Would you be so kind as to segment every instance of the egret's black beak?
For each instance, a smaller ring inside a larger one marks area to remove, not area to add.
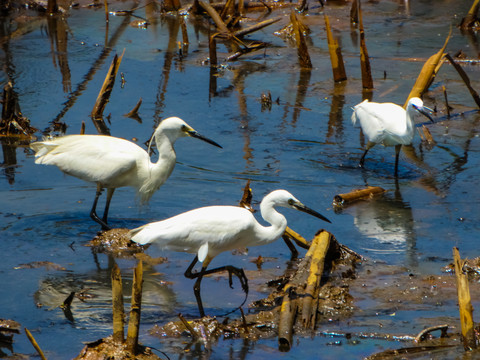
[[[221,148],[223,147],[214,141],[205,137],[194,130],[187,130],[187,134],[192,137],[197,138],[217,147]]]
[[[300,203],[294,203],[296,204],[292,204],[292,205],[295,209],[314,216],[320,219],[329,223],[331,223],[331,221],[319,213],[312,209],[311,209]]]
[[[429,112],[433,112],[433,110],[427,107],[423,106],[423,108],[421,108],[414,106],[417,111],[418,111],[425,116],[433,123],[434,123],[434,121],[432,117],[431,117]]]

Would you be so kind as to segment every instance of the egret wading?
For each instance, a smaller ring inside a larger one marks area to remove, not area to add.
[[[294,209],[310,214],[325,221],[330,222],[327,218],[304,205],[291,194],[284,190],[276,190],[265,196],[260,205],[261,216],[271,226],[262,226],[248,209],[236,206],[212,206],[195,209],[161,221],[151,223],[129,231],[129,237],[135,242],[142,245],[154,242],[164,249],[197,254],[185,272],[185,277],[192,279],[197,279],[194,286],[194,292],[201,317],[205,316],[200,294],[200,284],[203,276],[222,271],[227,271],[229,275],[229,285],[232,286],[232,274],[236,275],[240,281],[243,290],[248,296],[248,281],[242,269],[229,265],[207,270],[208,266],[214,257],[223,252],[245,247],[264,245],[272,242],[282,236],[287,226],[287,219],[275,209],[279,206]],[[202,269],[198,272],[192,273],[192,269],[198,261],[202,262]]]
[[[382,103],[370,102],[366,100],[353,107],[353,113],[351,119],[354,126],[358,121],[362,130],[368,141],[364,152],[360,160],[359,166],[363,167],[366,154],[373,147],[377,144],[381,143],[385,146],[395,146],[396,157],[395,158],[395,176],[398,177],[398,162],[400,150],[402,145],[411,145],[414,135],[415,124],[414,120],[417,112],[424,115],[432,122],[434,122],[428,112],[433,110],[423,106],[423,101],[419,97],[414,97],[409,100],[405,111],[401,106],[391,103]]]
[[[108,211],[111,199],[116,188],[127,186],[134,187],[141,203],[147,202],[153,194],[167,179],[173,171],[176,161],[174,146],[175,141],[179,138],[188,136],[200,139],[221,148],[219,144],[201,135],[180,118],[176,117],[171,117],[162,121],[156,129],[149,144],[148,152],[132,142],[119,138],[101,135],[67,135],[39,142],[34,142],[30,146],[35,152],[35,164],[55,165],[65,173],[89,182],[95,182],[97,186],[96,194],[90,214],[91,218],[102,226],[103,231],[111,228],[107,224]],[[104,188],[108,189],[104,213],[101,220],[96,213],[96,208],[99,197]],[[153,138],[158,150],[158,162],[152,163],[150,159],[149,152]]]

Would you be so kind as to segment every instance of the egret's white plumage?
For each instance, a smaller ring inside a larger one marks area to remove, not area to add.
[[[212,206],[195,209],[164,220],[145,225],[130,231],[129,236],[135,242],[141,244],[155,243],[166,249],[196,254],[196,257],[185,273],[185,277],[198,278],[194,290],[201,316],[205,316],[200,296],[200,282],[203,275],[225,270],[229,272],[230,284],[232,272],[239,278],[246,293],[248,292],[248,282],[242,270],[229,265],[210,270],[206,269],[211,260],[220,253],[242,247],[248,247],[268,244],[278,239],[284,233],[287,226],[287,219],[274,208],[280,206],[295,209],[308,213],[330,223],[327,218],[304,205],[291,194],[284,190],[276,190],[265,196],[260,205],[260,211],[263,218],[271,226],[263,226],[258,222],[250,211],[244,208],[235,206]],[[203,263],[201,272],[192,274],[191,270],[198,260]]]
[[[262,226],[248,209],[236,206],[212,206],[195,209],[161,221],[151,223],[130,231],[131,239],[135,242],[143,245],[154,242],[162,247],[176,251],[198,254],[198,260],[202,262],[207,259],[208,262],[220,253],[242,247],[264,245],[276,240],[284,233],[287,226],[287,219],[274,208],[280,206],[300,210],[318,217],[323,220],[328,221],[325,217],[305,206],[291,194],[284,190],[276,190],[265,196],[260,205],[260,211],[263,218],[271,226]]]
[[[103,228],[109,228],[106,224],[109,203],[115,189],[119,187],[129,186],[134,187],[141,202],[147,202],[155,191],[165,182],[172,172],[175,165],[176,159],[174,144],[178,138],[188,136],[196,137],[216,146],[222,147],[208,138],[203,137],[181,119],[177,117],[171,117],[162,121],[156,129],[152,137],[155,141],[159,154],[157,163],[151,163],[149,154],[139,146],[129,141],[119,138],[101,135],[69,135],[34,143],[29,146],[37,153],[35,163],[39,164],[54,165],[64,172],[85,181],[97,183],[97,194],[91,214],[95,221],[99,222]],[[95,212],[96,203],[103,187],[108,189],[106,206],[103,220],[99,219]]]
[[[395,176],[397,175],[398,167],[398,156],[402,145],[411,145],[415,132],[415,116],[418,111],[429,118],[433,123],[433,120],[426,110],[431,110],[423,106],[423,101],[417,97],[412,97],[407,104],[406,110],[401,106],[391,103],[378,103],[365,100],[354,107],[351,119],[354,126],[358,122],[362,130],[368,141],[365,151],[360,161],[360,166],[363,167],[365,155],[375,145],[381,143],[386,146],[396,146]]]

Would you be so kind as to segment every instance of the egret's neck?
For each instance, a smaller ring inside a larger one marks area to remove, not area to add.
[[[264,220],[272,225],[268,227],[263,227],[262,233],[263,237],[265,243],[269,243],[274,241],[278,239],[284,233],[287,226],[287,221],[285,217],[274,208],[275,205],[273,201],[269,200],[268,198],[264,198],[260,205],[261,214]]]
[[[412,104],[408,104],[406,111],[406,123],[407,129],[413,131],[414,127],[415,127],[415,115],[416,111]]]
[[[166,134],[160,132],[155,135],[155,140],[158,153],[158,159],[156,163],[153,163],[148,160],[148,170],[144,173],[146,177],[139,191],[140,197],[142,203],[148,201],[155,191],[166,181],[173,171],[176,161],[176,155],[173,146],[175,140],[172,141]]]

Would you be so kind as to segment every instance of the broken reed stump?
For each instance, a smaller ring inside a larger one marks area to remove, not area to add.
[[[292,11],[290,17],[290,18],[295,36],[297,47],[297,51],[300,67],[303,69],[312,69],[312,65],[310,57],[308,51],[308,49],[303,32],[300,30],[302,23],[297,17],[294,11]]]
[[[115,82],[115,78],[117,73],[125,51],[125,48],[122,54],[119,58],[116,54],[111,64],[106,76],[91,113],[91,116],[100,134],[104,129],[98,127],[95,120],[103,122],[102,118],[104,110],[109,100]]]
[[[419,75],[408,97],[407,98],[403,107],[406,108],[409,100],[413,97],[419,97],[421,98],[433,81],[442,63],[441,61],[444,56],[444,52],[445,50],[451,35],[451,29],[443,46],[437,53],[433,55],[427,60],[423,66]]]
[[[120,269],[115,262],[111,272],[112,290],[112,299],[113,321],[113,339],[115,342],[122,343],[124,342],[124,328],[125,324],[124,307],[123,294],[122,279]]]
[[[365,41],[365,35],[364,31],[362,13],[361,8],[361,4],[360,0],[355,0],[357,2],[359,26],[360,40],[360,55],[361,65],[362,81],[362,85],[363,89],[374,89],[370,63],[367,49]]]
[[[133,280],[132,289],[131,307],[126,342],[128,352],[129,351],[133,354],[137,353],[139,330],[141,314],[142,285],[143,281],[143,262],[140,260],[136,268],[135,268]]]
[[[343,81],[347,79],[343,58],[340,47],[337,40],[333,37],[328,16],[324,14],[325,25],[326,27],[328,47],[331,61],[334,82],[338,82]]]
[[[376,186],[368,186],[367,188],[361,189],[356,189],[348,193],[340,194],[334,196],[333,205],[336,206],[342,206],[348,203],[367,198],[371,198],[375,195],[383,194],[386,190],[380,187]]]
[[[457,281],[457,288],[459,308],[462,336],[463,343],[465,350],[471,350],[477,348],[473,318],[473,307],[471,303],[471,299],[468,281],[468,275],[463,272],[463,261],[461,260],[458,248],[454,247],[453,250],[453,254],[455,269],[455,273]]]
[[[477,16],[480,5],[480,0],[474,0],[474,1],[471,7],[466,16],[466,17],[462,18],[462,20],[459,26],[462,30],[467,30],[471,29],[477,25],[478,25],[479,20]]]

